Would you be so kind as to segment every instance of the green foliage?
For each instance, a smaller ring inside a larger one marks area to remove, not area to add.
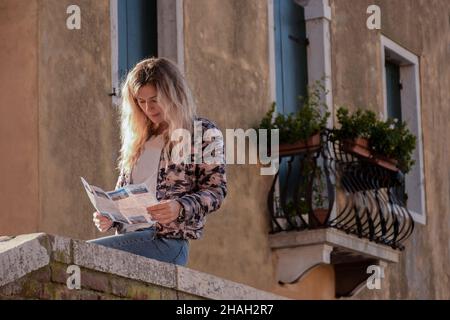
[[[327,119],[331,115],[327,110],[327,105],[321,102],[321,93],[325,92],[325,88],[318,81],[312,87],[308,88],[308,93],[306,98],[300,97],[302,107],[295,113],[291,113],[287,115],[281,114],[277,114],[274,116],[276,106],[275,101],[272,105],[271,108],[262,119],[257,129],[279,129],[279,138],[280,144],[289,143],[293,143],[301,140],[305,140],[311,136],[323,130],[326,126]]]
[[[348,139],[364,138],[368,139],[372,150],[379,155],[398,160],[398,167],[405,173],[409,172],[414,163],[412,156],[416,146],[416,137],[409,131],[405,122],[398,123],[397,119],[379,120],[374,111],[358,109],[352,115],[346,107],[340,107],[337,111],[337,116],[339,127],[332,130],[331,137],[332,141]],[[272,103],[271,109],[265,115],[256,129],[279,129],[279,144],[293,143],[307,139],[311,136],[324,130],[330,114],[327,105],[322,102],[321,96],[328,93],[320,81],[316,81],[314,85],[308,88],[308,95],[304,98],[300,97],[301,108],[297,112],[286,115],[282,114],[276,114],[276,103]]]
[[[393,158],[397,160],[399,169],[406,173],[410,171],[415,162],[412,158],[412,153],[414,152],[416,145],[416,137],[408,130],[406,122],[399,122],[395,119],[389,118],[386,122],[379,121],[372,127],[369,141],[373,151],[378,154],[385,156],[389,158]]]
[[[373,111],[369,110],[364,110],[358,109],[357,111],[350,115],[348,109],[344,107],[340,107],[337,111],[337,118],[340,125],[340,129],[334,130],[333,138],[341,140],[346,139],[354,139],[359,137],[363,138],[367,138],[370,136],[371,128],[376,124],[377,120],[376,115]]]
[[[325,178],[323,174],[323,169],[309,160],[304,160],[301,170],[301,180],[297,196],[298,201],[297,208],[301,214],[308,214],[310,210],[308,203],[307,191],[310,184],[312,183],[311,188],[312,193],[311,204],[313,209],[320,208],[326,208],[328,205],[328,197],[326,192]],[[285,211],[289,215],[296,215],[296,208],[293,201],[291,200],[286,203]]]
[[[397,160],[399,169],[405,173],[409,172],[414,163],[412,157],[416,144],[416,137],[408,130],[406,122],[400,122],[396,119],[389,118],[388,120],[384,121],[377,119],[376,115],[373,111],[357,109],[351,116],[348,109],[344,107],[340,107],[337,112],[337,116],[340,127],[339,129],[333,129],[332,140],[354,139],[359,137],[368,139],[371,148],[376,154]]]
[[[313,184],[313,201],[315,208],[325,208],[325,203],[326,203],[328,199],[325,192],[325,185],[324,178],[322,170],[320,166],[319,165],[316,169]]]

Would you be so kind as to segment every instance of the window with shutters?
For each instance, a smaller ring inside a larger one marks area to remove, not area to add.
[[[292,0],[274,0],[274,25],[276,84],[276,95],[277,111],[285,114],[297,111],[299,104],[299,96],[305,96],[308,82],[307,77],[306,46],[307,45],[304,12],[303,8]]]
[[[294,113],[301,107],[299,98],[306,95],[308,82],[307,75],[307,53],[306,48],[307,44],[305,19],[303,7],[299,5],[293,0],[273,0],[274,42],[275,74],[276,101],[277,112],[285,114]],[[287,185],[287,189],[281,190],[280,197],[285,197],[286,201],[292,200],[295,195],[293,193],[296,188],[295,183],[286,184],[288,165],[287,161],[281,161],[279,169],[279,181],[280,185]],[[292,168],[290,172],[291,175],[298,176],[300,167],[301,155],[292,158]],[[297,179],[296,183],[301,183]]]
[[[181,71],[184,72],[184,57],[183,4],[181,0],[110,0],[111,32],[111,46],[112,86],[111,95],[113,99],[113,105],[119,105],[120,85],[127,73],[134,67],[136,63],[146,58],[162,56],[168,58],[177,63]]]
[[[396,118],[400,121],[406,121],[411,132],[417,137],[417,142],[416,149],[413,156],[415,163],[412,169],[405,177],[405,191],[408,196],[407,201],[407,206],[415,221],[424,224],[426,223],[426,212],[424,182],[421,116],[420,82],[419,65],[419,59],[416,55],[388,38],[381,36],[381,41],[383,70],[383,74],[382,78],[384,91],[384,113],[385,117],[389,117]]]
[[[158,55],[157,22],[157,0],[118,0],[118,54],[119,78],[123,79],[127,72],[133,68],[135,64],[141,60],[149,57]]]

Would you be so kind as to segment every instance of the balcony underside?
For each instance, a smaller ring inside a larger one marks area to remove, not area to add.
[[[345,297],[352,296],[365,286],[368,278],[372,273],[367,271],[369,266],[378,266],[382,272],[388,263],[396,263],[399,259],[399,251],[384,245],[378,244],[366,239],[331,228],[288,232],[282,232],[270,235],[271,248],[278,258],[277,273],[279,283],[294,283],[301,280],[308,272],[319,265],[328,264],[333,266],[335,273],[335,297]]]

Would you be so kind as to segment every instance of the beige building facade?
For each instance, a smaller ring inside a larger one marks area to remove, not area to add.
[[[395,62],[399,67],[403,88],[402,113],[417,136],[417,168],[407,182],[414,213],[415,228],[402,251],[397,250],[332,233],[323,235],[328,239],[315,242],[290,243],[289,248],[301,248],[287,265],[279,263],[287,251],[276,250],[289,241],[269,236],[271,225],[267,197],[273,177],[260,175],[260,165],[227,165],[228,194],[222,207],[208,218],[203,240],[191,242],[190,268],[288,297],[300,299],[333,299],[345,283],[365,283],[367,275],[357,280],[339,269],[326,258],[313,257],[343,247],[380,262],[384,272],[380,288],[370,290],[363,285],[353,298],[415,299],[450,299],[450,174],[449,157],[450,47],[449,1],[445,0],[298,0],[293,3],[302,8],[307,41],[305,61],[308,84],[326,76],[325,85],[330,93],[324,98],[333,114],[340,105],[369,108],[386,116],[386,61]],[[94,184],[113,190],[117,176],[116,163],[119,147],[118,98],[112,95],[119,81],[120,1],[0,0],[0,79],[1,174],[3,178],[1,190],[0,236],[42,232],[85,240],[100,236],[91,221],[93,209],[81,186],[80,175]],[[220,1],[216,0],[158,0],[156,6],[158,55],[169,57],[178,63],[185,73],[198,104],[198,113],[214,121],[221,129],[250,128],[259,122],[277,96],[277,62],[276,45],[278,20],[274,17],[280,4],[275,0]],[[280,274],[295,264],[305,266],[300,278],[292,284],[279,284]],[[69,29],[67,8],[74,3],[80,8],[81,29]],[[379,28],[371,28],[379,14]],[[318,232],[310,238],[322,239]]]

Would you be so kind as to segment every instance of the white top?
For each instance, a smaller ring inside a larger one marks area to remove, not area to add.
[[[157,136],[151,136],[150,139],[145,142],[143,150],[132,170],[131,176],[133,184],[146,183],[150,190],[152,192],[156,193],[156,186],[159,164],[161,152],[164,145],[163,136],[159,135]]]
[[[147,185],[149,192],[156,196],[156,188],[161,151],[164,145],[163,135],[158,135],[156,136],[151,136],[150,139],[145,142],[143,150],[132,170],[131,176],[133,184],[145,183]],[[145,223],[140,223],[138,224],[128,225],[122,232],[130,232],[138,229],[150,227],[153,224]]]

